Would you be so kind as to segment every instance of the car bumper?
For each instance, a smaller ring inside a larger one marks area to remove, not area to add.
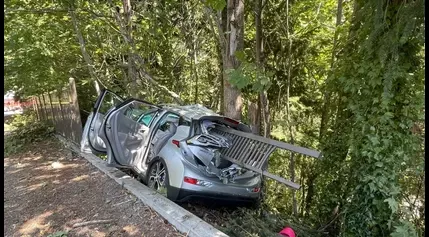
[[[194,178],[200,180],[205,181],[206,185],[191,184],[183,181],[182,177],[181,187],[172,187],[173,189],[172,193],[176,201],[186,201],[190,199],[210,199],[239,202],[253,202],[259,199],[260,196],[261,180],[259,176],[254,177],[241,182],[223,184],[218,178],[210,178],[193,172],[187,169],[184,176]],[[254,187],[259,190],[256,192],[254,191]]]
[[[184,167],[182,173],[177,173],[177,164],[175,168],[169,168],[169,178],[170,180],[167,195],[169,199],[176,201],[186,201],[190,199],[210,199],[230,201],[247,202],[254,202],[260,198],[261,177],[258,175],[250,178],[238,179],[234,182],[224,183],[216,176],[209,177],[189,163],[182,160],[182,163]],[[189,182],[185,182],[185,177],[187,178],[196,179],[204,182],[197,184],[193,184]],[[260,189],[258,192],[254,192],[254,188]]]
[[[184,202],[194,200],[213,200],[225,202],[242,203],[252,203],[256,202],[259,198],[259,193],[258,195],[250,196],[239,196],[231,194],[221,193],[209,192],[189,190],[186,189],[172,188],[171,192],[175,193],[177,203],[178,202]]]

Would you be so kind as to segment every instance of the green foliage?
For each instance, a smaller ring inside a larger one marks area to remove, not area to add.
[[[255,7],[253,2],[245,2],[244,50],[235,53],[241,67],[226,72],[229,82],[241,90],[244,101],[255,101],[261,91],[268,91],[273,138],[288,142],[293,139],[296,145],[317,148],[323,152],[324,159],[317,161],[295,155],[295,181],[303,187],[293,195],[292,191],[270,180],[265,181],[265,212],[239,210],[234,214],[225,231],[232,236],[268,236],[287,224],[298,223],[308,225],[301,236],[309,236],[312,229],[322,229],[330,236],[404,236],[422,235],[424,231],[424,90],[424,1],[343,1],[341,26],[335,24],[337,0],[313,0],[291,1],[274,0],[265,2],[262,17],[262,51],[260,61],[256,63],[255,44]],[[226,0],[192,1],[132,1],[133,16],[130,29],[135,49],[125,42],[109,1],[65,1],[55,2],[6,0],[5,5],[4,65],[5,91],[13,89],[23,98],[55,89],[67,83],[69,77],[74,77],[77,83],[78,97],[83,123],[95,100],[94,78],[89,74],[89,67],[93,68],[101,84],[126,98],[136,91],[139,98],[156,103],[171,103],[172,98],[142,78],[139,84],[134,84],[129,69],[130,49],[144,60],[141,66],[162,85],[179,94],[185,103],[199,103],[219,111],[222,97],[222,59],[215,12],[225,14]],[[47,135],[46,126],[35,122],[33,115],[17,117],[11,124],[17,128],[5,144],[9,154],[26,142]],[[290,169],[291,153],[277,152],[270,157],[270,172],[291,178]],[[92,64],[88,66],[83,59],[68,8],[71,3]],[[328,115],[326,133],[320,136],[321,116],[326,111]],[[298,211],[297,215],[292,214],[294,195]],[[213,10],[212,19],[207,13],[207,6]],[[331,96],[325,108],[325,95]],[[335,46],[333,38],[336,32],[338,36]]]
[[[411,223],[407,221],[402,221],[399,226],[395,226],[395,230],[394,231],[391,235],[391,237],[415,237],[419,236],[416,231],[414,226]]]
[[[228,79],[230,83],[246,93],[259,93],[270,88],[271,84],[272,84],[271,79],[274,74],[271,72],[264,71],[254,63],[250,62],[246,55],[243,51],[237,51],[235,54],[237,59],[241,61],[240,67],[236,69],[231,69],[227,71]]]
[[[240,208],[230,213],[226,226],[221,228],[222,231],[232,237],[247,236],[253,236],[276,237],[278,236],[278,232],[287,226],[293,228],[297,236],[303,236],[314,237],[323,236],[322,232],[314,231],[298,222],[293,217],[286,218],[282,215],[270,213],[262,209],[257,210],[253,210],[245,208]]]
[[[32,111],[26,111],[24,114],[20,114],[14,115],[13,119],[7,124],[14,129],[17,129],[22,128],[32,123],[35,123],[37,120],[37,115]]]
[[[225,8],[226,4],[226,1],[222,0],[207,0],[206,3],[207,5],[216,10],[219,11]]]
[[[78,48],[74,47],[74,38],[70,37],[71,33],[67,26],[67,18],[59,17],[55,15],[47,14],[30,14],[20,15],[19,11],[32,4],[12,0],[5,2],[5,8],[14,10],[5,15],[4,57],[5,75],[5,91],[13,90],[26,96],[36,94],[46,90],[52,90],[68,81],[68,74],[78,59]],[[46,3],[45,8],[53,7],[56,5]]]
[[[343,208],[341,232],[343,236],[388,236],[396,227],[395,234],[411,227],[405,227],[400,220],[404,217],[399,208],[404,199],[401,183],[405,166],[411,160],[419,160],[421,155],[417,137],[411,131],[411,126],[423,116],[423,92],[424,78],[420,75],[422,59],[419,53],[423,45],[422,29],[423,25],[423,1],[416,1],[408,3],[388,3],[387,1],[359,2],[355,12],[355,22],[351,30],[350,37],[354,36],[345,49],[345,53],[338,65],[335,86],[345,109],[345,117],[336,119],[347,119],[350,133],[341,135],[347,144],[346,152],[339,150],[339,154],[326,152],[327,159],[332,159],[341,164],[340,172],[345,172],[347,180],[341,189],[337,189],[337,194],[342,196],[338,201]],[[337,139],[339,134],[334,133],[330,140]],[[337,181],[342,176],[337,175]]]
[[[45,123],[36,120],[34,113],[30,113],[22,115],[18,115],[12,120],[11,125],[13,128],[12,132],[5,137],[4,148],[4,156],[8,156],[16,153],[23,149],[26,145],[32,142],[37,141],[44,139],[52,134],[54,130],[51,126]]]
[[[98,155],[99,158],[103,160],[107,161],[107,155]]]

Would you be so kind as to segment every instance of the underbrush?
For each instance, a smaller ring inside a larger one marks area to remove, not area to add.
[[[299,221],[292,218],[288,218],[282,215],[277,214],[273,214],[267,211],[267,208],[262,207],[258,209],[239,208],[231,213],[229,213],[227,220],[224,220],[224,227],[219,227],[220,230],[232,237],[241,237],[245,236],[254,237],[278,237],[281,230],[286,227],[291,227],[295,232],[297,236],[315,237],[326,236],[324,233],[313,230],[299,223]]]
[[[16,153],[25,149],[25,145],[33,142],[42,140],[48,138],[54,132],[54,128],[50,125],[44,122],[38,121],[35,115],[31,110],[21,115],[16,115],[11,122],[7,125],[11,132],[5,137],[4,144],[4,155],[5,157]]]

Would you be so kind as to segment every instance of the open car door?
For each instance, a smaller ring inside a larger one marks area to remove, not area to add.
[[[96,154],[98,155],[107,153],[107,149],[105,143],[105,137],[103,133],[102,125],[108,113],[112,111],[115,107],[124,101],[123,99],[111,91],[106,89],[103,89],[96,101],[96,102],[91,112],[86,121],[83,132],[81,142],[81,151],[84,152]]]
[[[136,99],[128,99],[119,105],[108,114],[102,128],[105,135],[106,146],[110,149],[107,149],[107,153],[108,163],[112,165],[121,167],[132,166],[135,159],[144,153],[148,145],[149,128],[156,117],[157,117],[160,107],[144,101]]]

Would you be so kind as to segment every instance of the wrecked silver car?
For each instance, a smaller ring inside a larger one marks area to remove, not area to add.
[[[166,194],[168,198],[174,201],[183,201],[193,197],[201,197],[248,202],[258,202],[260,195],[262,175],[275,179],[293,188],[300,188],[297,184],[271,174],[266,171],[268,158],[275,148],[287,149],[315,157],[320,156],[318,152],[303,148],[297,147],[252,134],[248,126],[240,122],[220,115],[200,105],[179,106],[175,105],[156,105],[137,99],[124,100],[108,90],[104,90],[98,99],[85,125],[81,146],[81,151],[99,154],[107,154],[107,162],[113,166],[132,169],[141,179],[148,186]]]

